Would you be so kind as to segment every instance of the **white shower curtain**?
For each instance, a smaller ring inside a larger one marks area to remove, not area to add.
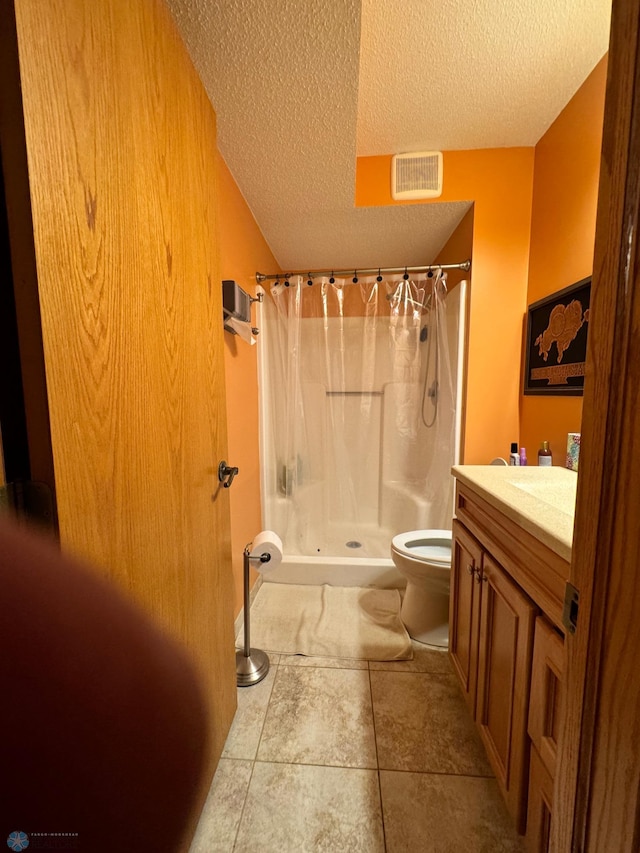
[[[453,484],[449,472],[453,460],[455,404],[447,323],[445,274],[439,273],[432,277],[344,279],[295,277],[274,283],[265,299],[263,318],[267,388],[261,390],[270,418],[263,451],[266,455],[265,519],[281,535],[288,553],[323,556],[388,557],[390,538],[399,531],[451,526]]]

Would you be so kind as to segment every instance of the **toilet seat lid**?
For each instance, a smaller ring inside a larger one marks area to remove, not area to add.
[[[451,530],[435,529],[428,530],[415,530],[396,535],[392,540],[392,548],[401,553],[414,559],[430,562],[451,565],[452,534]]]

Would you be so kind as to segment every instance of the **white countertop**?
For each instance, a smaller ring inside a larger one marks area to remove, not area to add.
[[[469,465],[452,467],[452,474],[461,482],[564,559],[570,562],[571,556],[576,495],[577,473],[561,467]]]

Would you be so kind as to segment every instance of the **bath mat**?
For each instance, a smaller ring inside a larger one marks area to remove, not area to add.
[[[369,588],[299,585],[264,582],[258,592],[251,608],[250,638],[252,647],[275,653],[385,661],[411,659],[413,655],[410,638],[400,618],[400,595],[398,591]],[[239,647],[243,643],[242,630],[239,637]]]

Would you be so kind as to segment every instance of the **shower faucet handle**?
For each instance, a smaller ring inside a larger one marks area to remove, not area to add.
[[[219,463],[218,470],[218,480],[222,483],[224,488],[230,488],[235,477],[239,472],[239,468],[235,466],[228,466],[225,460],[224,460]]]

